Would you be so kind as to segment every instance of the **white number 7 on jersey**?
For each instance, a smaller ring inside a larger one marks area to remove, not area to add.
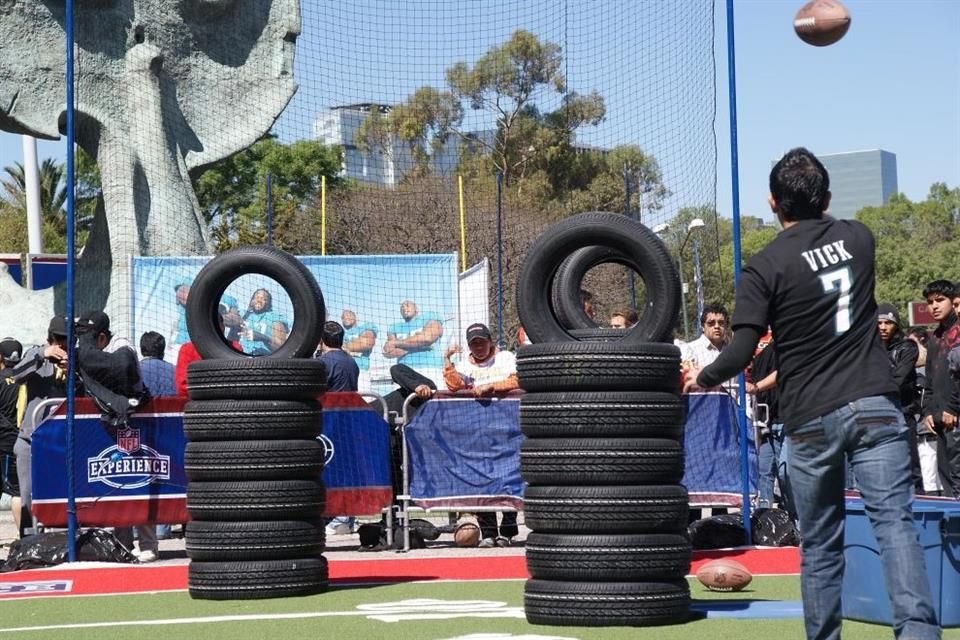
[[[852,277],[849,266],[825,273],[819,276],[825,293],[830,293],[839,290],[835,320],[836,334],[839,335],[849,330],[851,325],[851,297]]]

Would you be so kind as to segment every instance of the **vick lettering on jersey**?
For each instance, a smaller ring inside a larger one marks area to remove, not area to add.
[[[853,259],[853,256],[845,249],[843,240],[838,240],[807,251],[803,251],[801,254],[813,271],[816,272],[823,268],[826,268]]]

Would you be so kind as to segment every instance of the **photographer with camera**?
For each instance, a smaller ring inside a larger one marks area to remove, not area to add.
[[[62,398],[66,396],[66,373],[68,356],[66,319],[62,316],[55,316],[49,321],[47,343],[28,349],[6,379],[9,384],[22,384],[25,394],[21,397],[19,433],[14,449],[17,461],[17,468],[21,497],[20,537],[24,536],[33,525],[31,513],[31,439],[38,422],[44,420],[51,410],[34,421],[34,408],[49,398]]]

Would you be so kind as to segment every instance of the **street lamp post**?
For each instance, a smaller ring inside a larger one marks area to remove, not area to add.
[[[689,338],[689,326],[687,306],[686,301],[687,285],[684,279],[682,255],[686,244],[690,238],[693,231],[704,228],[706,226],[703,220],[699,218],[694,218],[687,225],[686,232],[681,241],[678,233],[674,236],[676,240],[680,240],[677,255],[678,267],[681,283],[681,303],[684,341]],[[703,305],[702,278],[700,274],[699,241],[695,237],[694,242],[694,250],[695,284],[697,288],[697,305],[698,317],[702,315]],[[662,237],[669,231],[670,227],[668,223],[662,223],[652,228],[656,234]]]

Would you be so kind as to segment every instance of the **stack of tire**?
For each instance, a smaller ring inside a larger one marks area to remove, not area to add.
[[[618,214],[590,213],[569,218],[549,228],[532,246],[525,260],[518,288],[518,314],[534,344],[519,348],[517,362],[520,383],[527,393],[520,400],[520,427],[527,438],[521,449],[521,473],[527,485],[524,500],[526,524],[532,531],[526,542],[527,567],[532,578],[526,583],[524,601],[527,620],[534,624],[586,626],[642,626],[685,622],[690,619],[689,569],[691,548],[687,535],[688,493],[680,483],[683,474],[682,405],[679,396],[680,353],[676,346],[662,342],[671,336],[679,307],[679,277],[661,240],[640,223]],[[583,312],[579,294],[583,275],[594,265],[606,262],[622,263],[637,272],[644,280],[647,298],[637,326],[626,330],[598,329]]]
[[[184,533],[189,560],[188,587],[192,598],[221,600],[310,595],[326,590],[328,580],[327,562],[322,554],[325,542],[321,515],[325,502],[325,489],[321,481],[325,450],[319,439],[323,417],[316,399],[325,391],[326,373],[321,361],[311,359],[326,315],[321,292],[312,275],[295,257],[270,247],[246,247],[222,254],[206,265],[193,282],[187,304],[187,323],[193,345],[204,359],[190,364],[187,381],[190,400],[184,408],[184,427],[187,440],[184,468],[188,479],[187,506],[191,519]],[[287,341],[270,356],[252,358],[236,351],[224,338],[219,323],[218,305],[225,289],[240,276],[252,273],[265,275],[279,282],[291,297],[295,320]]]

